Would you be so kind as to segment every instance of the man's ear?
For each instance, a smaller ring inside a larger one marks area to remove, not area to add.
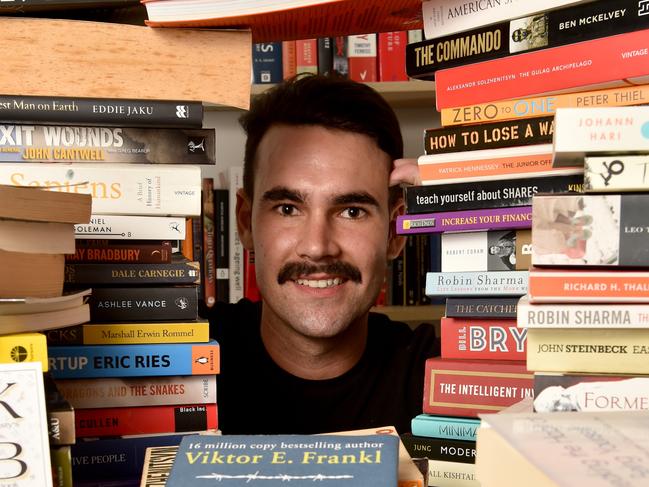
[[[397,216],[405,214],[405,206],[403,198],[399,198],[392,208],[390,215],[387,255],[388,260],[393,260],[401,253],[406,243],[406,236],[396,234]]]
[[[243,189],[238,189],[236,196],[236,211],[237,227],[240,239],[244,248],[248,250],[253,250],[254,245],[252,233],[252,202]]]

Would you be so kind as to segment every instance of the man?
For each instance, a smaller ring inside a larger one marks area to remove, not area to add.
[[[388,264],[404,247],[405,239],[395,234],[395,218],[404,210],[398,187],[390,189],[388,184],[416,178],[416,167],[402,159],[403,145],[398,122],[389,105],[369,87],[348,80],[312,76],[289,80],[257,98],[241,122],[247,134],[243,189],[237,195],[236,217],[242,245],[255,251],[256,277],[263,302],[254,304],[244,300],[235,305],[217,306],[210,315],[212,336],[221,344],[221,373],[218,377],[219,426],[225,434],[317,433],[389,425],[408,432],[411,418],[422,411],[424,359],[438,354],[439,347],[432,325],[422,326],[413,332],[408,326],[368,312],[379,294]]]

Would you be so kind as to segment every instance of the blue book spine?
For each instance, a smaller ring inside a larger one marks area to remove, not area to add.
[[[421,414],[414,417],[411,421],[411,431],[413,435],[437,438],[460,440],[476,441],[477,429],[480,425],[480,419],[461,418],[446,416],[437,416]]]
[[[205,343],[187,343],[124,345],[94,345],[52,346],[48,347],[48,355],[51,374],[56,379],[112,377],[160,376],[217,374],[219,370],[219,345],[215,340]]]
[[[281,82],[283,77],[282,60],[282,42],[273,42],[271,43],[259,43],[253,44],[252,62],[253,76],[253,80],[255,84],[260,84],[277,83]]]

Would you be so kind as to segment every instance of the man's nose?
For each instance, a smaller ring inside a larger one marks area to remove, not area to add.
[[[305,220],[305,224],[296,247],[296,252],[300,258],[306,259],[312,261],[319,261],[338,256],[340,252],[340,247],[338,241],[338,232],[335,225],[335,218],[324,213],[311,213]]]

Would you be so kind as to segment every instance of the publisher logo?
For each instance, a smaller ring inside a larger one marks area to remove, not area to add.
[[[270,83],[272,79],[271,77],[271,73],[268,71],[264,71],[260,73],[260,77],[261,83]]]
[[[181,118],[186,119],[184,118],[189,118],[189,106],[187,105],[177,105],[176,108],[176,114],[177,118]]]
[[[640,16],[649,15],[649,0],[640,0],[638,6],[639,6],[638,11],[638,15]]]
[[[182,297],[181,298],[177,298],[175,301],[175,305],[180,309],[183,310],[188,308],[189,304],[188,300],[186,298]]]
[[[205,153],[205,137],[190,137],[188,140],[188,153],[192,154]]]
[[[26,348],[22,346],[18,345],[18,346],[13,347],[10,352],[10,356],[12,361],[17,362],[24,362],[28,357],[28,352]]]

